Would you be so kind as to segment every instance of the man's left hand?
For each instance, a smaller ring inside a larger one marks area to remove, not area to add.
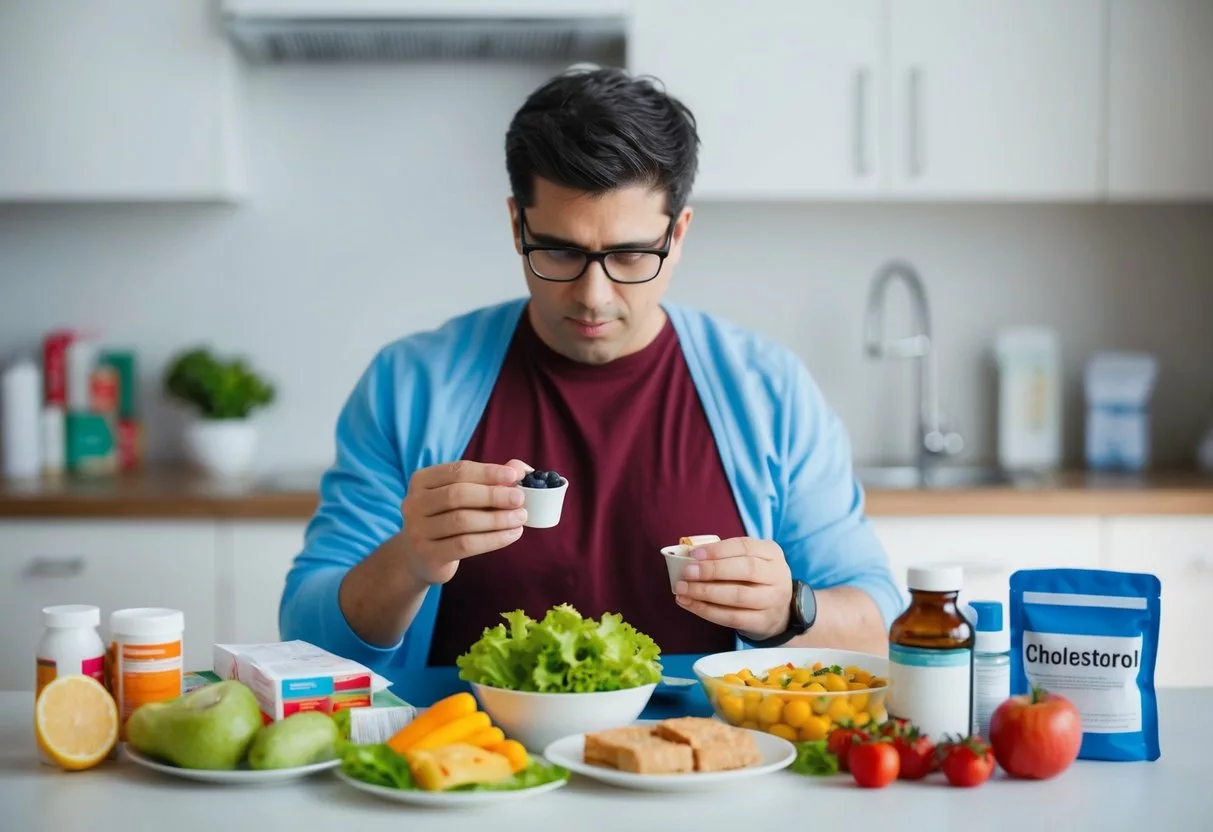
[[[784,632],[788,624],[793,579],[781,548],[773,541],[742,537],[696,547],[691,553],[697,562],[686,566],[675,588],[676,601],[686,609],[707,620],[737,630],[756,641]]]

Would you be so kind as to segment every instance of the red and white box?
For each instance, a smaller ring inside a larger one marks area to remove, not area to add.
[[[244,645],[214,645],[213,670],[221,679],[240,681],[252,690],[261,708],[265,722],[277,721],[300,711],[319,710],[329,714],[344,708],[371,707],[373,693],[386,689],[389,681],[360,664],[328,652],[305,641],[297,641]]]

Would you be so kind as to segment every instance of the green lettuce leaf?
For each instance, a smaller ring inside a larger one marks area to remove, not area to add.
[[[528,766],[508,779],[500,782],[468,784],[448,790],[453,792],[466,791],[511,791],[532,788],[551,782],[568,779],[570,775],[567,770],[557,765],[542,763],[532,759]]]
[[[412,789],[417,788],[408,766],[407,760],[385,744],[355,744],[347,742],[341,742],[337,749],[341,760],[340,767],[343,772],[352,778],[369,784],[401,789]]]
[[[620,614],[606,613],[598,620],[583,617],[572,605],[564,604],[549,609],[541,621],[532,620],[522,609],[502,614],[507,623],[484,629],[481,638],[456,660],[461,680],[511,690],[537,692],[593,692],[621,690],[658,682],[661,676],[660,649],[652,639],[625,622]]]
[[[797,757],[789,767],[792,772],[807,776],[831,776],[839,772],[839,760],[837,756],[827,750],[827,744],[826,740],[795,743]]]

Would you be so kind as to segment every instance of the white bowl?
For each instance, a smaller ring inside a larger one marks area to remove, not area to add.
[[[552,742],[570,735],[625,726],[637,721],[650,699],[657,684],[652,684],[616,691],[584,693],[542,693],[514,691],[474,684],[472,688],[484,711],[508,738],[517,740],[532,752],[540,753]]]
[[[520,486],[524,496],[523,506],[527,512],[527,519],[523,525],[530,528],[550,528],[556,526],[560,521],[563,504],[569,483],[568,479],[564,477],[564,483],[556,488],[530,488]]]
[[[663,547],[661,552],[665,559],[670,583],[671,592],[673,592],[677,581],[681,579],[682,572],[686,565],[697,562],[689,554],[692,547],[680,544]]]
[[[248,474],[252,467],[258,442],[258,429],[251,421],[243,419],[228,419],[208,420],[199,418],[188,424],[185,430],[185,441],[188,454],[193,462],[210,476],[222,479],[236,479]]]

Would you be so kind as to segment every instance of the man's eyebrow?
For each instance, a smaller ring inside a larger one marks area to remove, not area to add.
[[[537,243],[546,245],[573,248],[582,248],[578,243],[556,236],[533,231],[528,225],[526,228],[527,236],[531,238]]]
[[[585,250],[583,246],[576,242],[565,239],[558,236],[536,232],[528,226],[526,228],[527,236],[531,238],[537,243],[544,245],[570,248]],[[667,232],[663,232],[658,238],[645,241],[629,242],[624,242],[611,245],[604,250],[648,249],[659,248],[664,244]]]

